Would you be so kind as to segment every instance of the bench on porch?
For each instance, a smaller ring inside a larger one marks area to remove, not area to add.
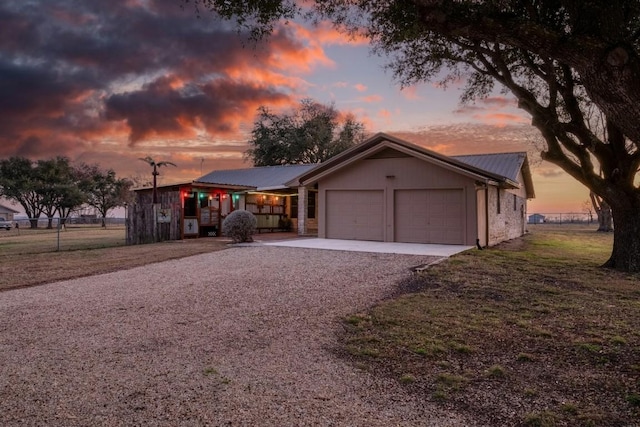
[[[257,232],[266,231],[273,232],[280,231],[282,232],[291,231],[292,227],[291,221],[286,214],[255,214],[257,221]]]

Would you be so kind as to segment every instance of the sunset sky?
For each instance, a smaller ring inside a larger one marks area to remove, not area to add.
[[[276,111],[286,111],[307,96],[325,104],[333,102],[338,110],[354,113],[370,133],[386,132],[445,154],[515,151],[529,151],[537,198],[529,203],[529,213],[580,212],[589,192],[558,168],[541,162],[535,146],[538,137],[525,113],[517,109],[512,98],[499,94],[470,106],[459,104],[460,87],[441,88],[429,83],[403,89],[384,68],[385,58],[373,57],[365,41],[349,41],[326,25],[314,27],[297,24],[284,25],[267,41],[255,46],[238,34],[233,23],[220,21],[207,12],[197,18],[191,6],[182,8],[181,0],[31,0],[7,0],[0,3],[0,157],[23,156],[38,160],[63,154],[73,160],[113,168],[121,178],[151,174],[149,166],[137,159],[147,156],[176,163],[178,168],[162,168],[161,183],[191,180],[212,170],[252,166],[242,159],[258,106],[267,106]]]

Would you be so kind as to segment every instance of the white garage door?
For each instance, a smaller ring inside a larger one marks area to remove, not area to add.
[[[464,244],[464,225],[465,215],[463,193],[462,189],[449,189],[441,190],[424,189],[420,190],[395,190],[395,241],[411,243],[454,244]]]
[[[384,241],[383,215],[384,211],[383,190],[352,191],[348,190],[327,190],[326,195],[326,237],[337,239]]]

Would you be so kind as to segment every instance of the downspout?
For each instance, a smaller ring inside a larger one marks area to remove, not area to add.
[[[485,185],[485,215],[486,225],[485,230],[486,234],[485,239],[485,247],[489,247],[489,223],[490,225],[489,216],[489,185]]]

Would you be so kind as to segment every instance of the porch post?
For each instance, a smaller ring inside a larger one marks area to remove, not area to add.
[[[306,235],[308,227],[307,226],[307,216],[308,192],[308,188],[303,186],[299,186],[298,189],[298,235]]]

